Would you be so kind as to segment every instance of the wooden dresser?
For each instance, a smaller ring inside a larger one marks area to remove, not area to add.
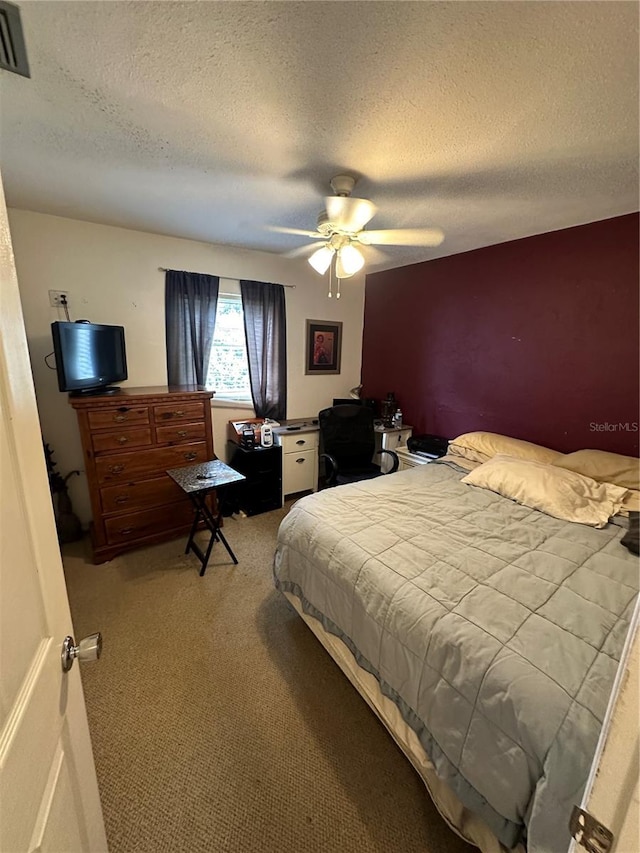
[[[92,532],[94,563],[101,563],[129,550],[179,536],[189,530],[193,516],[193,508],[184,493],[166,473],[168,469],[215,459],[210,402],[213,392],[184,388],[151,387],[147,388],[124,388],[115,396],[68,397],[77,414],[82,442],[93,515]]]

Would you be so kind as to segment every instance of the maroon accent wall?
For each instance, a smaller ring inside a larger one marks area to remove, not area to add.
[[[532,441],[564,452],[589,447],[638,456],[639,386],[639,216],[628,215],[366,276],[362,374],[363,396],[381,399],[392,390],[401,404],[405,423],[413,425],[414,433],[430,432],[451,438],[466,431],[488,430]]]

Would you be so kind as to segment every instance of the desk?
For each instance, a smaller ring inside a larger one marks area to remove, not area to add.
[[[277,445],[282,448],[282,492],[281,499],[283,504],[287,495],[307,491],[318,491],[318,457],[319,429],[318,425],[307,421],[290,421],[274,429],[274,439]]]
[[[386,454],[379,456],[381,450],[391,450],[397,452],[400,447],[406,446],[408,440],[412,434],[412,426],[404,426],[399,428],[389,427],[375,427],[375,438],[376,442],[374,462],[380,465],[383,473],[387,473],[392,467],[392,459]]]
[[[221,512],[214,516],[207,504],[207,495],[211,492],[245,480],[244,476],[219,460],[172,469],[166,472],[188,496],[195,510],[185,554],[192,550],[201,563],[200,577],[204,575],[214,542],[221,541],[235,564],[238,562],[220,528]],[[201,520],[212,534],[206,550],[204,553],[193,539]]]
[[[395,449],[399,459],[399,471],[406,470],[410,468],[420,466],[429,463],[440,457],[429,457],[419,454],[411,453],[406,446]]]

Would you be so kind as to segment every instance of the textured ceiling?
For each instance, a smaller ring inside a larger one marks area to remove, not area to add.
[[[354,194],[372,199],[380,208],[370,228],[441,226],[447,238],[439,249],[385,248],[387,259],[367,269],[392,267],[638,210],[638,3],[626,2],[105,2],[23,2],[21,8],[33,79],[0,72],[1,162],[8,203],[12,206],[177,236],[277,252],[299,247],[306,239],[267,232],[267,224],[313,229],[332,175],[344,171],[361,177]]]

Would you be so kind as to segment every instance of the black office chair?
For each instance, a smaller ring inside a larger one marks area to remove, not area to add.
[[[367,406],[345,404],[323,409],[319,414],[319,426],[322,452],[319,457],[326,461],[326,486],[333,486],[370,479],[379,476],[384,473],[379,465],[372,462],[376,449],[375,445],[374,416],[372,409]],[[389,450],[381,450],[393,459],[392,469],[385,473],[392,473],[398,470],[399,460],[397,454]]]

